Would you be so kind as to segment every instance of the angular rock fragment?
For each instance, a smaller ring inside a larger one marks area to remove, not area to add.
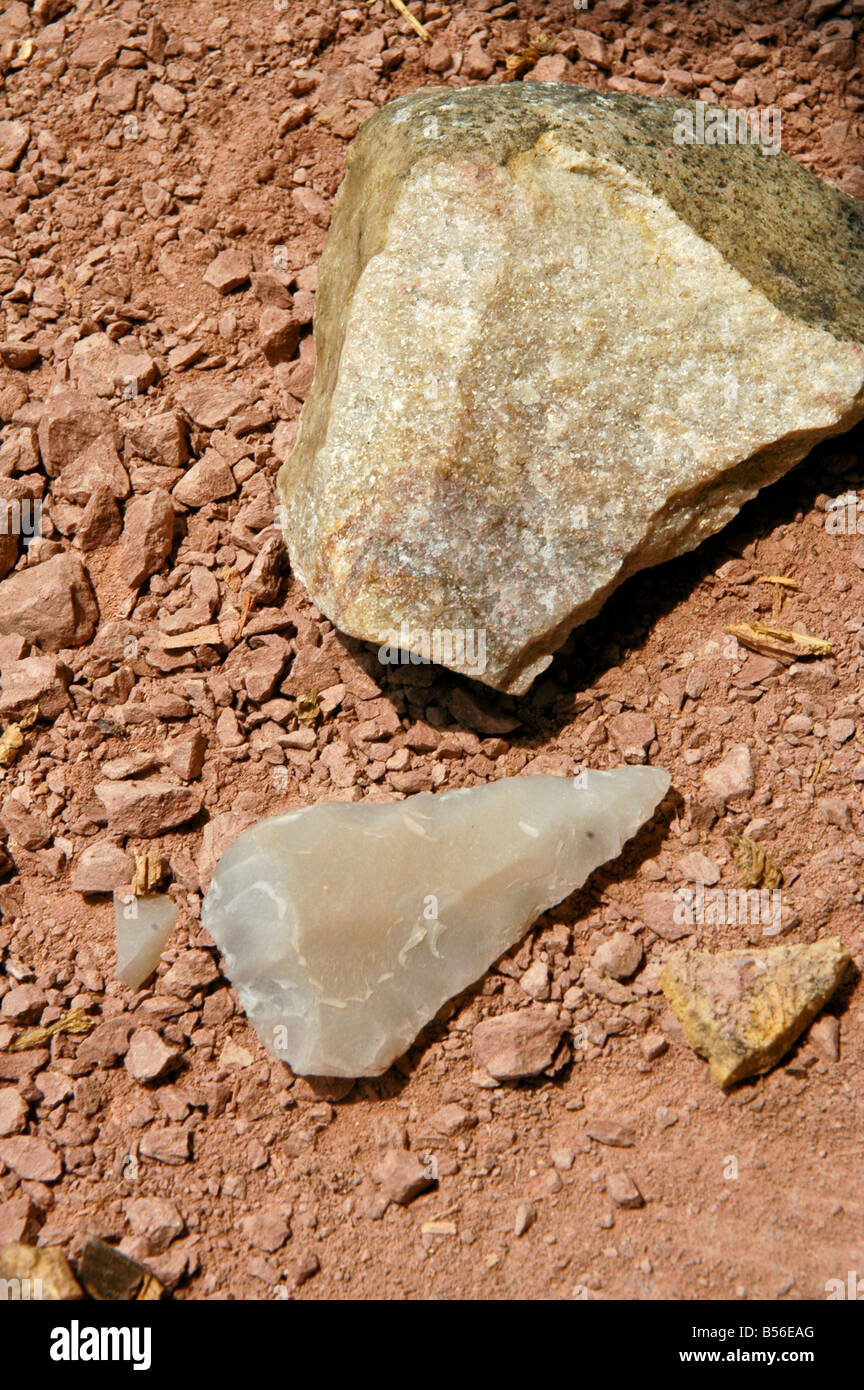
[[[179,910],[168,894],[162,894],[134,897],[115,894],[114,902],[117,955],[116,977],[132,989],[138,989],[155,969],[177,920]]]
[[[703,776],[703,783],[711,795],[724,802],[737,798],[751,795],[754,789],[754,774],[750,749],[745,745],[735,745],[718,765],[706,770]]]
[[[268,362],[272,365],[290,360],[296,351],[300,340],[300,326],[291,313],[271,304],[264,309],[259,322],[259,338],[263,352]]]
[[[38,1249],[30,1245],[12,1242],[0,1248],[0,1281],[6,1291],[6,1297],[28,1301],[76,1301],[83,1298],[83,1291],[74,1276],[64,1253],[58,1248]]]
[[[105,433],[110,433],[113,427],[104,404],[70,390],[62,390],[48,398],[38,426],[38,441],[42,459],[49,477],[57,476],[61,470],[73,462],[79,454]]]
[[[38,346],[15,340],[5,340],[0,343],[0,358],[4,365],[14,370],[25,370],[38,362],[41,356]]]
[[[237,485],[229,466],[216,450],[208,449],[201,458],[192,465],[173,489],[173,496],[183,505],[195,508],[200,507],[215,500],[231,496],[237,491]]]
[[[204,281],[224,295],[246,283],[252,271],[252,263],[246,251],[229,249],[220,253],[210,264],[204,274]]]
[[[12,1087],[0,1086],[0,1137],[5,1138],[24,1132],[29,1115],[29,1109],[27,1104],[16,1089]]]
[[[110,486],[104,483],[96,483],[75,528],[75,545],[85,552],[112,544],[120,536],[122,529],[122,522],[117,504]]]
[[[373,1179],[379,1186],[381,1196],[387,1204],[408,1205],[414,1198],[434,1185],[433,1176],[418,1156],[403,1149],[387,1149],[373,1171]]]
[[[72,381],[83,393],[107,398],[121,391],[127,396],[135,396],[146,391],[156,379],[157,371],[154,361],[147,353],[140,351],[126,351],[100,331],[78,340],[72,350],[69,363]]]
[[[161,1080],[177,1067],[181,1055],[178,1050],[167,1046],[157,1031],[147,1026],[136,1029],[132,1036],[125,1060],[125,1068],[133,1078],[142,1083],[153,1083]]]
[[[42,563],[14,573],[0,583],[0,634],[22,633],[48,651],[82,645],[92,639],[98,617],[98,608],[87,570],[78,557],[68,551],[46,560]]]
[[[94,489],[100,485],[107,485],[115,499],[121,500],[127,497],[130,491],[129,477],[119,458],[112,436],[107,434],[96,439],[62,470],[54,489],[55,496],[82,506],[86,505]]]
[[[38,706],[40,716],[46,719],[53,719],[72,702],[67,692],[73,674],[70,668],[55,657],[30,656],[17,661],[11,661],[3,665],[0,674],[0,718],[16,719],[27,714],[34,706]]]
[[[137,835],[151,838],[188,821],[200,812],[203,802],[203,792],[191,787],[179,787],[159,778],[152,777],[115,782],[109,780],[101,781],[94,786],[94,793],[106,808],[111,833]]]
[[[0,1205],[0,1248],[20,1242],[29,1243],[37,1238],[44,1213],[32,1200],[28,1195],[21,1194],[8,1199]]]
[[[137,588],[151,575],[158,571],[171,551],[173,536],[175,513],[170,496],[162,489],[156,488],[143,496],[135,497],[126,508],[121,546],[121,573],[130,587]]]
[[[165,411],[151,416],[127,422],[124,426],[126,442],[130,451],[154,463],[169,467],[181,467],[188,457],[186,432],[181,416],[175,411]]]
[[[711,953],[689,950],[677,950],[666,963],[659,976],[662,990],[682,1025],[689,1045],[709,1061],[713,1078],[724,1087],[748,1077],[768,1070],[782,1058],[838,987],[850,959],[838,938],[827,938],[808,945],[786,945],[774,948]]]
[[[202,911],[202,922],[224,954],[226,971],[262,1041],[303,1075],[352,1076],[380,1074],[402,1054],[446,1000],[470,984],[548,908],[576,890],[596,867],[619,854],[623,845],[651,815],[670,784],[668,774],[660,768],[631,767],[568,778],[540,775],[508,778],[480,787],[434,795],[423,793],[394,804],[328,803],[265,820],[241,834],[219,860]]]
[[[101,1240],[91,1238],[87,1241],[79,1268],[80,1279],[90,1297],[102,1301],[158,1301],[164,1291],[162,1285],[149,1269]]]
[[[289,1224],[283,1212],[272,1208],[250,1213],[241,1219],[240,1226],[244,1236],[255,1248],[273,1253],[284,1245],[291,1233]]]
[[[185,1163],[191,1155],[191,1132],[176,1127],[169,1126],[163,1128],[149,1129],[142,1140],[140,1150],[142,1156],[171,1165],[179,1165]]]
[[[28,144],[30,133],[29,127],[23,122],[14,120],[10,121],[0,121],[0,170],[7,171],[12,169]]]
[[[347,633],[384,645],[406,624],[410,651],[442,635],[437,660],[501,690],[523,693],[573,628],[595,615],[610,592],[634,572],[691,549],[727,523],[747,500],[798,462],[820,438],[848,429],[864,414],[864,213],[860,203],[776,150],[766,153],[749,139],[716,144],[687,135],[710,121],[744,115],[677,99],[661,101],[543,82],[418,92],[391,102],[367,120],[352,149],[322,262],[315,317],[317,365],[294,450],[279,475],[292,564],[318,606]],[[483,662],[468,642],[484,634]]]
[[[63,1162],[59,1154],[45,1143],[35,1137],[20,1135],[0,1141],[0,1159],[23,1180],[50,1183],[57,1181],[63,1172]]]
[[[75,891],[86,894],[110,893],[124,885],[128,885],[132,875],[132,866],[129,856],[118,846],[101,841],[88,846],[82,850],[72,873],[71,886]]]
[[[616,1205],[631,1209],[636,1209],[644,1206],[644,1198],[630,1175],[624,1171],[607,1174],[606,1183],[606,1190]]]
[[[556,1010],[526,1009],[483,1021],[475,1028],[473,1038],[473,1053],[477,1062],[496,1080],[514,1080],[538,1075],[552,1064],[563,1033],[563,1025],[558,1019]]]

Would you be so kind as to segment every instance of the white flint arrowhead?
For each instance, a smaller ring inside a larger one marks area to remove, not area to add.
[[[394,803],[325,803],[262,821],[241,834],[217,863],[201,919],[224,954],[226,970],[260,1039],[300,1074],[350,1077],[381,1074],[405,1050],[445,1001],[471,984],[546,910],[578,888],[595,868],[618,855],[624,843],[650,818],[669,786],[669,773],[657,767],[623,767],[610,772],[586,772],[573,779],[543,775],[506,778],[480,787],[413,796]]]

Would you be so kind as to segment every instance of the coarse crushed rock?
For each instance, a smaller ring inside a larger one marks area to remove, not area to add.
[[[782,109],[784,149],[817,172],[864,198],[864,0],[672,4],[614,1],[412,6],[434,38],[427,46],[390,7],[134,0],[77,7],[14,0],[0,14],[0,497],[42,504],[42,532],[25,554],[5,535],[0,546],[0,714],[5,723],[40,709],[0,787],[0,1236],[81,1253],[87,1236],[105,1239],[147,1264],[178,1298],[815,1298],[860,1262],[863,1008],[853,978],[776,1071],[722,1095],[662,1000],[657,973],[678,945],[712,949],[836,937],[863,963],[864,743],[864,501],[860,430],[823,446],[696,553],[633,579],[568,645],[528,697],[500,699],[432,666],[387,667],[320,617],[284,566],[273,483],[312,379],[315,270],[351,135],[378,104],[424,85],[495,80],[540,23],[556,44],[524,78]],[[386,1077],[354,1083],[308,1082],[265,1051],[246,1022],[199,916],[202,890],[222,849],[255,818],[322,800],[392,798],[525,772],[614,766],[626,759],[667,765],[674,787],[652,825],[441,1015]],[[134,850],[159,852],[182,915],[155,977],[137,992],[116,982],[112,888],[129,882]],[[739,886],[726,836],[747,833],[784,871],[780,912],[768,921],[681,920],[671,894],[678,887],[725,893]],[[835,657],[785,666],[735,647],[726,625],[771,616],[834,643]],[[7,1051],[24,1027],[49,1024],[74,1007],[96,1020],[88,1035],[58,1033],[30,1051]],[[860,532],[826,527],[830,500],[858,492]],[[776,617],[774,574],[793,578]]]

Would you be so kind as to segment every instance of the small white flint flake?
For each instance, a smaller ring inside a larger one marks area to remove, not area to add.
[[[300,1074],[351,1077],[380,1074],[405,1051],[446,1001],[476,980],[542,913],[581,886],[593,870],[619,854],[623,846],[653,814],[669,785],[669,774],[659,767],[627,766],[608,772],[588,771],[575,778],[535,775],[505,778],[486,785],[438,794],[422,793],[394,803],[325,803],[261,822],[240,835],[218,862],[202,911],[202,922],[223,952],[227,972],[252,1023],[264,1043]]]
[[[177,921],[178,908],[168,894],[156,894],[137,897],[114,894],[114,900],[117,959],[116,977],[132,989],[138,989],[154,971]]]

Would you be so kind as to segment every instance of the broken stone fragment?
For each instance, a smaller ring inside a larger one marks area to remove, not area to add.
[[[553,1008],[547,1011],[540,1009],[527,1009],[484,1020],[475,1027],[472,1043],[474,1059],[496,1080],[514,1080],[538,1075],[552,1064],[563,1034],[563,1025]]]
[[[434,1178],[432,1173],[416,1154],[400,1148],[392,1148],[385,1151],[372,1173],[373,1178],[380,1190],[380,1195],[385,1204],[408,1205],[416,1197],[434,1185]]]
[[[14,370],[25,370],[38,362],[41,355],[39,348],[34,344],[30,344],[15,340],[5,340],[0,343],[0,360],[6,366]]]
[[[811,944],[778,946],[774,948],[712,953],[684,949],[673,953],[659,975],[660,985],[692,1048],[709,1061],[713,1078],[724,1087],[769,1069],[781,1059],[836,990],[851,959],[838,938],[827,938]]]
[[[238,288],[247,282],[252,271],[252,263],[247,253],[242,250],[229,249],[220,253],[208,266],[203,278],[206,283],[216,289],[219,294],[224,295]]]
[[[75,1301],[83,1299],[83,1292],[62,1250],[55,1248],[38,1249],[30,1245],[13,1242],[0,1248],[0,1279],[3,1283],[7,1298],[14,1298],[11,1288],[17,1289],[17,1298],[29,1301]]]
[[[138,897],[116,894],[114,898],[117,957],[116,977],[132,989],[138,989],[155,969],[177,920],[179,909],[167,893]]]
[[[30,656],[17,661],[7,662],[0,667],[0,716],[4,719],[18,719],[38,705],[40,718],[54,719],[72,702],[67,692],[73,674],[70,668],[53,656]]]
[[[168,467],[181,467],[188,457],[186,432],[182,418],[176,411],[165,411],[151,416],[132,420],[124,424],[125,437],[128,450],[151,462]]]
[[[151,492],[133,499],[126,508],[121,546],[120,568],[124,578],[131,588],[137,588],[150,576],[158,571],[170,553],[173,541],[175,514],[170,496],[163,489],[154,488]]]
[[[138,835],[151,838],[188,821],[200,812],[203,802],[203,794],[198,788],[177,786],[159,778],[152,777],[118,782],[107,780],[98,782],[94,788],[95,795],[104,805],[107,813],[109,830],[115,834]]]
[[[145,352],[124,350],[104,333],[96,332],[78,340],[72,349],[69,361],[70,375],[74,384],[83,394],[106,398],[122,392],[126,396],[134,396],[147,391],[158,375],[154,360]]]
[[[0,170],[7,171],[12,169],[28,144],[30,136],[30,130],[27,124],[21,121],[13,120],[0,121]]]
[[[129,1200],[125,1203],[125,1214],[132,1232],[146,1238],[151,1253],[157,1254],[164,1253],[173,1240],[183,1234],[186,1225],[175,1204],[166,1198],[150,1197],[140,1197]]]
[[[319,608],[343,630],[377,644],[406,648],[503,690],[524,693],[573,628],[595,615],[611,591],[631,574],[695,547],[726,524],[749,498],[795,465],[821,438],[850,428],[864,412],[864,207],[784,154],[751,143],[688,140],[682,116],[694,123],[743,115],[689,102],[590,91],[571,84],[514,84],[417,92],[389,103],[365,123],[352,148],[321,265],[315,316],[316,368],[294,449],[279,475],[286,537],[293,566]],[[622,733],[627,760],[641,761],[651,730],[646,726]]]
[[[616,1172],[607,1174],[606,1181],[606,1190],[615,1204],[624,1208],[637,1209],[644,1205],[644,1199],[632,1177],[627,1172]]]
[[[122,529],[122,522],[115,498],[109,485],[97,482],[81,514],[80,519],[75,527],[75,543],[78,548],[87,551],[110,545],[120,536]]]
[[[0,1086],[0,1138],[5,1138],[21,1133],[25,1130],[29,1116],[29,1107],[17,1090],[10,1086]]]
[[[596,970],[619,981],[627,979],[635,973],[643,959],[643,951],[639,941],[628,931],[617,931],[597,948],[592,955],[592,964]]]
[[[17,1135],[0,1142],[0,1160],[22,1180],[49,1184],[59,1180],[63,1171],[63,1160],[57,1151],[39,1139],[31,1136]]]
[[[55,496],[82,506],[86,505],[94,489],[100,485],[107,485],[116,500],[126,499],[130,491],[130,482],[127,472],[121,462],[111,435],[107,434],[99,437],[62,470],[53,490]]]
[[[41,1223],[45,1214],[29,1196],[22,1193],[6,1200],[0,1206],[0,1248],[11,1243],[21,1242],[29,1244],[37,1239]]]
[[[94,401],[79,393],[65,389],[50,396],[46,402],[38,427],[38,441],[42,460],[49,477],[55,477],[103,434],[112,432],[113,426],[109,415],[103,403]]]
[[[14,573],[0,583],[0,634],[22,633],[48,651],[80,646],[92,639],[99,614],[88,571],[77,556],[67,551],[28,568]]]
[[[623,845],[653,813],[669,785],[669,775],[661,768],[631,767],[570,778],[541,775],[506,778],[484,786],[433,795],[424,792],[396,803],[324,803],[263,821],[242,833],[220,858],[202,909],[202,922],[224,954],[226,972],[261,1040],[300,1074],[350,1077],[380,1074],[406,1050],[444,1002],[476,980],[545,910],[578,888],[595,868],[618,855]],[[551,1061],[555,1048],[545,1025],[541,1067]],[[556,1045],[562,1027],[553,1018]]]
[[[124,1063],[127,1071],[136,1081],[143,1083],[153,1083],[164,1079],[171,1071],[175,1070],[182,1054],[175,1048],[168,1047],[155,1029],[145,1026],[137,1029],[132,1035]]]
[[[196,508],[216,500],[231,496],[237,491],[237,484],[228,463],[213,449],[208,449],[187,471],[173,489],[172,496],[185,506]]]
[[[130,882],[132,871],[130,858],[120,847],[104,841],[99,841],[84,848],[76,862],[72,873],[71,886],[75,891],[85,894],[99,894],[110,893]]]

